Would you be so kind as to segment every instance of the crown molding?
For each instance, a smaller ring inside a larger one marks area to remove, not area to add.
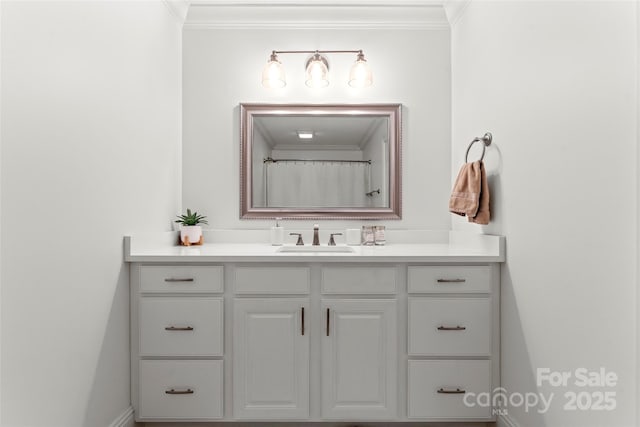
[[[190,4],[190,0],[163,0],[163,2],[167,8],[170,13],[178,20],[180,24],[184,24],[186,20],[189,10]]]
[[[467,8],[471,2],[471,0],[445,0],[443,4],[444,9],[449,23],[451,27],[454,27],[465,12]]]
[[[210,1],[206,2],[192,2],[185,24],[185,29],[359,29],[423,29],[442,30],[450,27],[442,4],[429,1],[403,0],[390,6],[388,0],[349,0],[336,5],[335,0],[331,2],[324,0],[308,1],[301,5],[299,0],[282,0],[268,4],[255,1],[238,2],[220,1],[214,4]]]
[[[408,7],[417,6],[421,7],[436,6],[442,6],[446,0],[341,0],[259,0],[192,0],[191,4],[198,7],[209,6],[215,7],[226,6],[251,7],[259,6],[257,7],[267,6],[271,7],[286,6],[311,7],[317,6],[330,7],[348,7],[357,6],[370,7],[383,6],[394,7]]]
[[[337,22],[329,22],[309,21],[294,23],[293,22],[277,21],[266,22],[258,21],[248,22],[250,21],[234,22],[216,21],[218,22],[196,23],[184,23],[184,30],[219,30],[223,29],[234,30],[270,29],[297,30],[308,30],[312,29],[321,30],[346,30],[350,29],[357,30],[392,30],[396,29],[401,30],[449,30],[449,23],[422,23],[400,22],[372,21],[364,23],[352,21],[336,23]]]

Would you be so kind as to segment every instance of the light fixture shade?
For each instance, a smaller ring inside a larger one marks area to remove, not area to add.
[[[317,52],[307,61],[305,83],[308,87],[317,88],[325,87],[329,85],[328,74],[328,63],[326,59]]]
[[[274,52],[270,58],[262,72],[262,85],[267,88],[281,88],[286,86],[286,79],[284,69],[281,64],[278,60]]]
[[[348,84],[353,87],[359,88],[371,86],[372,82],[372,73],[370,68],[367,62],[364,58],[364,56],[361,51],[357,57],[357,59],[352,66],[350,71]]]

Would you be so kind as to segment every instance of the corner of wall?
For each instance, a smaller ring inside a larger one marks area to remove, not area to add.
[[[636,148],[636,196],[640,190],[640,4],[636,1],[636,137],[637,141]],[[636,426],[640,426],[640,313],[640,262],[636,261],[636,325],[636,403]],[[640,198],[636,198],[636,260],[637,260],[640,253]]]
[[[190,4],[190,0],[163,0],[163,2],[167,7],[169,11],[175,18],[179,20],[180,24],[183,24],[185,21],[189,10]]]
[[[454,27],[464,13],[469,4],[470,4],[471,0],[445,0],[443,4],[447,18],[451,27]]]
[[[108,427],[132,427],[136,426],[134,415],[134,410],[132,406],[129,406],[125,411],[118,416]]]
[[[514,419],[507,415],[501,415],[497,418],[496,423],[497,427],[520,427],[520,426]]]
[[[1,71],[2,57],[2,36],[0,31],[0,171],[2,170],[1,166],[2,158],[2,75]],[[1,241],[0,243],[0,318],[1,320],[2,306],[2,262]],[[0,177],[0,236],[2,236],[1,230],[2,216],[2,190],[1,192],[2,184],[1,174]],[[1,378],[2,378],[1,372],[2,336],[2,325],[0,320],[0,384],[2,384]],[[1,386],[0,389],[0,425],[2,422],[2,399]],[[2,23],[2,2],[0,2],[0,29],[2,28],[1,21]]]

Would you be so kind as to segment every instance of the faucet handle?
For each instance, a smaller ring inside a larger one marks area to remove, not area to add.
[[[330,235],[330,239],[328,243],[328,246],[336,246],[336,244],[334,238],[335,235],[341,235],[344,233],[333,233],[331,234]]]
[[[304,245],[303,239],[302,238],[302,234],[300,233],[288,233],[291,235],[297,235],[298,237],[296,244],[297,245],[301,246]]]

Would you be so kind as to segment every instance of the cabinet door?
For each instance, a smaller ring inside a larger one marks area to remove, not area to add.
[[[396,300],[330,300],[322,301],[322,313],[325,323],[322,334],[322,417],[329,419],[394,419],[397,415],[397,329]]]
[[[284,299],[274,298],[254,299],[234,298],[233,395],[234,416],[238,419],[306,419],[309,415],[309,329],[303,317],[309,315],[309,299]]]

